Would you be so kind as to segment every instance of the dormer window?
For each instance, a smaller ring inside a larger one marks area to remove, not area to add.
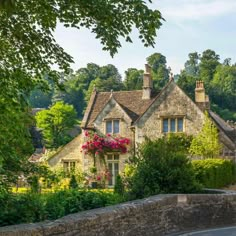
[[[116,134],[120,133],[120,120],[107,120],[106,123],[106,134]]]

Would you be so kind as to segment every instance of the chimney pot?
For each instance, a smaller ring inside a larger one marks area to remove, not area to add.
[[[145,73],[151,74],[151,66],[149,64],[145,64]]]
[[[143,77],[143,94],[142,99],[150,99],[151,97],[151,93],[153,86],[153,82],[151,76],[151,67],[147,64],[145,64],[145,71]]]
[[[211,109],[210,108],[210,104],[208,95],[205,94],[204,82],[202,81],[196,81],[195,96],[195,101],[197,105],[198,105],[201,110]]]

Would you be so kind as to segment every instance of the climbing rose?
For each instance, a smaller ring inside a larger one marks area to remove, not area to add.
[[[130,141],[128,138],[118,137],[112,137],[109,133],[107,136],[103,137],[102,137],[97,134],[96,133],[92,134],[87,131],[85,131],[85,136],[87,137],[87,141],[82,145],[82,151],[85,153],[90,153],[98,155],[101,154],[105,154],[106,152],[113,151],[121,152],[123,154],[127,152],[127,148],[130,143]]]

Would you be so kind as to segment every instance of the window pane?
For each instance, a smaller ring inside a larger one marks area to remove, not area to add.
[[[69,171],[69,162],[63,162],[64,171],[66,172]]]
[[[119,133],[119,120],[114,120],[113,123],[113,133],[116,133],[114,134]]]
[[[70,162],[70,170],[73,171],[75,170],[75,162]]]
[[[112,160],[112,155],[108,155],[107,158],[107,160]]]
[[[176,131],[175,124],[175,119],[171,119],[170,127],[171,125],[170,130],[171,132],[175,132]]]
[[[108,163],[108,169],[110,174],[109,183],[108,182],[109,186],[111,186],[113,185],[113,181],[112,180],[113,176],[112,163]]]
[[[114,181],[116,181],[116,178],[119,173],[119,163],[114,163]]]
[[[112,133],[112,121],[106,121],[106,133]]]
[[[178,118],[178,132],[183,132],[183,118]]]
[[[163,132],[166,133],[168,132],[168,119],[163,119]]]
[[[114,156],[114,160],[119,160],[119,155],[115,154]]]

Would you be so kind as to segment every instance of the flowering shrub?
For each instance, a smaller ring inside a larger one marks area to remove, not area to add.
[[[85,131],[85,135],[88,139],[82,146],[82,151],[86,152],[85,153],[85,154],[89,153],[93,155],[93,156],[98,155],[102,156],[107,152],[111,151],[115,151],[123,153],[123,154],[127,152],[127,147],[130,143],[130,141],[128,138],[118,137],[112,137],[109,133],[107,136],[103,137],[102,137],[95,133],[94,134],[90,133],[87,131]]]
[[[111,174],[108,169],[104,169],[106,170],[99,172],[101,173],[98,173],[96,177],[96,181],[97,181],[100,188],[105,188],[106,181],[109,181],[111,177]]]

